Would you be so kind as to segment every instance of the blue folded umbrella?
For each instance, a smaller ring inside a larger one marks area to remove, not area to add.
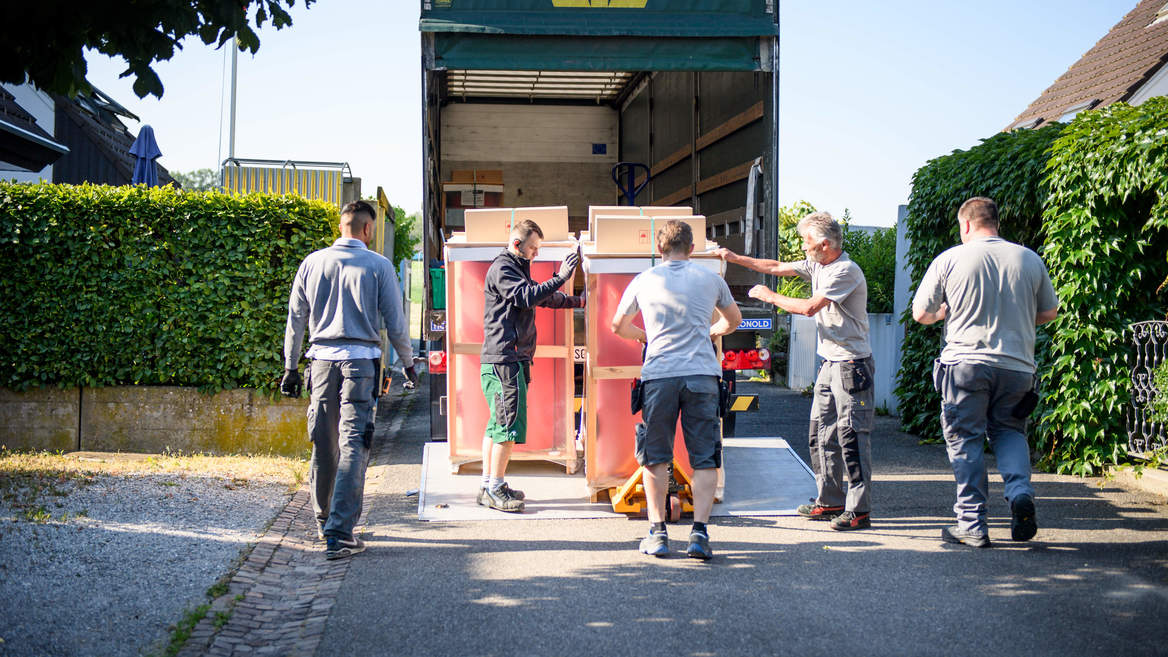
[[[131,146],[128,152],[136,157],[137,159],[131,182],[133,184],[139,184],[143,183],[149,186],[158,186],[158,178],[155,160],[162,155],[155,139],[152,127],[148,125],[143,125],[138,136]]]

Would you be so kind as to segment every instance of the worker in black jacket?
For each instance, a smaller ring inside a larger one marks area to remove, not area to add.
[[[584,297],[566,295],[558,290],[572,279],[579,262],[579,254],[573,251],[564,260],[557,274],[544,283],[537,283],[531,278],[530,263],[537,256],[544,234],[534,221],[522,220],[510,232],[508,248],[500,253],[491,264],[485,279],[484,340],[481,356],[481,383],[490,411],[483,441],[483,467],[482,482],[477,498],[478,504],[508,512],[522,512],[525,505],[523,492],[511,488],[503,481],[513,446],[526,442],[526,400],[531,364],[536,346],[535,307],[564,308],[584,307]]]

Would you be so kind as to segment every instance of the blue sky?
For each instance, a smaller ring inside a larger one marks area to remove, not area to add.
[[[1137,0],[923,1],[781,1],[780,148],[780,201],[785,205],[801,199],[838,214],[848,207],[856,224],[892,225],[898,205],[907,201],[912,173],[929,159],[974,144],[1002,129],[1130,10]],[[382,186],[391,200],[411,212],[421,208],[420,67],[417,0],[321,0],[307,10],[298,1],[290,30],[263,30],[258,55],[240,54],[236,152],[239,157],[348,161],[367,194]],[[216,167],[227,154],[225,54],[191,39],[172,60],[155,65],[166,89],[163,99],[137,99],[127,79],[117,79],[125,64],[98,54],[89,56],[89,79],[155,128],[164,166],[177,171]]]

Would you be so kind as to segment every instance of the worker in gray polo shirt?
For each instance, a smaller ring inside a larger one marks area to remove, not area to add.
[[[718,408],[721,367],[711,339],[735,331],[742,317],[725,281],[719,275],[688,260],[694,249],[692,228],[684,222],[669,219],[656,233],[656,244],[665,262],[637,275],[625,289],[610,327],[617,336],[647,344],[641,375],[643,434],[636,438],[636,459],[644,468],[644,482],[650,532],[640,543],[640,552],[657,557],[667,556],[670,550],[665,522],[665,504],[679,416],[692,471],[694,522],[686,552],[689,557],[705,560],[712,558],[707,525],[712,508],[721,456]],[[639,312],[643,320],[643,329],[632,323]]]
[[[308,380],[311,398],[308,410],[308,434],[313,445],[309,489],[318,524],[318,536],[326,541],[326,559],[344,558],[363,550],[364,543],[352,533],[362,510],[364,480],[374,429],[381,327],[385,327],[395,350],[404,362],[406,376],[412,384],[416,379],[398,279],[389,260],[367,248],[373,241],[376,213],[364,200],[346,204],[340,213],[340,237],[329,247],[312,253],[300,264],[291,289],[284,347],[285,375],[281,383],[282,394],[299,398],[302,384],[297,367],[306,328],[310,340]]]
[[[763,273],[781,276],[799,276],[811,282],[811,297],[805,300],[781,295],[760,284],[748,291],[749,296],[775,305],[788,312],[814,317],[817,329],[817,354],[824,359],[815,382],[809,434],[809,453],[817,487],[817,497],[797,509],[798,513],[813,520],[828,520],[832,530],[844,531],[870,528],[871,451],[870,436],[874,421],[873,361],[869,340],[866,279],[860,267],[842,250],[842,228],[827,212],[815,212],[803,218],[797,227],[807,259],[789,263],[740,256],[724,248],[718,251],[725,260]],[[845,468],[849,485],[843,487]]]
[[[989,486],[982,445],[988,437],[1004,482],[1004,495],[1011,508],[1011,537],[1018,542],[1032,539],[1037,530],[1034,490],[1030,481],[1030,451],[1025,434],[1028,416],[1036,403],[1034,345],[1037,326],[1056,318],[1058,301],[1044,264],[1036,252],[998,237],[998,208],[990,198],[977,197],[966,200],[957,213],[962,244],[944,251],[928,267],[913,299],[913,319],[925,325],[945,320],[945,344],[934,366],[934,385],[942,397],[942,427],[957,486],[956,525],[942,529],[943,541],[987,548],[990,544],[986,519]]]

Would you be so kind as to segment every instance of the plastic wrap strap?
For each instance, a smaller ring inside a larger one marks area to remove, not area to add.
[[[655,266],[656,262],[655,253],[655,216],[651,215],[650,217],[650,245],[651,267]],[[643,207],[637,207],[641,216],[644,216]]]
[[[515,210],[516,209],[512,208],[509,223],[509,235],[514,230],[514,226]],[[510,237],[507,238],[510,239]]]

